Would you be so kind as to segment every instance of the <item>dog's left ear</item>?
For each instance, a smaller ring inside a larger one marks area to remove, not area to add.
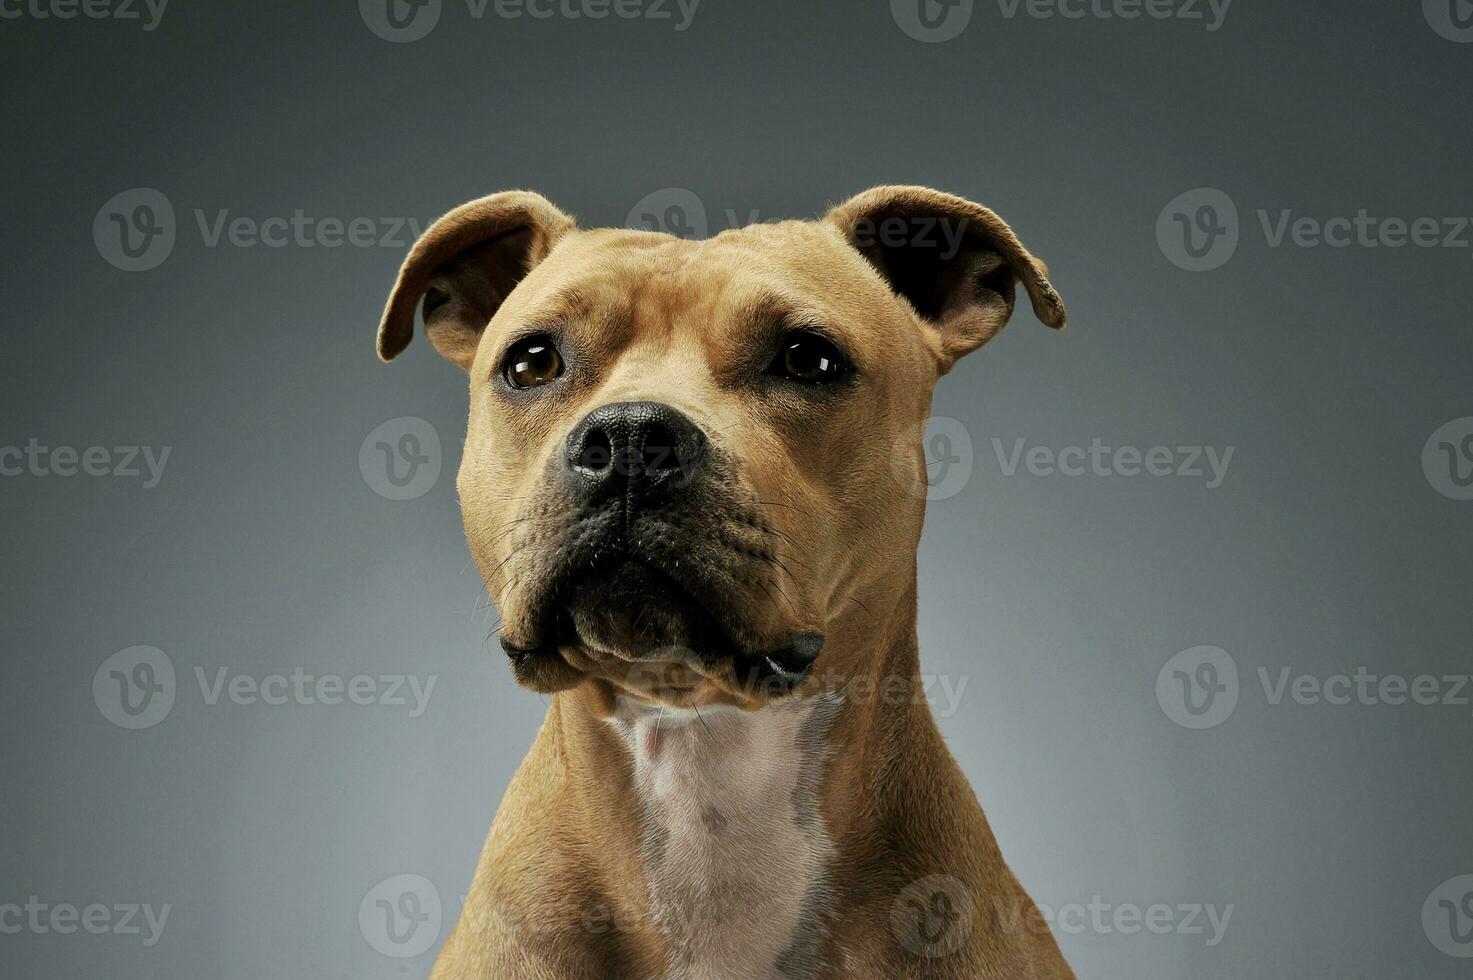
[[[1066,323],[1065,305],[1049,280],[1047,267],[1024,248],[1008,225],[992,211],[969,200],[920,186],[885,186],[871,189],[832,209],[825,218],[872,264],[893,290],[908,301],[920,317],[940,332],[942,371],[948,370],[955,360],[992,339],[1008,321],[1014,308],[1016,285],[1021,282],[1041,323],[1060,330]]]
[[[423,317],[429,342],[448,359],[469,371],[482,331],[509,294],[575,225],[573,219],[536,192],[509,190],[460,205],[433,223],[416,242],[403,264],[384,311],[377,337],[378,355],[387,362],[402,352],[412,338],[416,306],[424,299]]]

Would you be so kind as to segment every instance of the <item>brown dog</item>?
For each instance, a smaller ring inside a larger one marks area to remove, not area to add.
[[[989,209],[920,187],[879,187],[836,207],[821,221],[755,225],[697,242],[639,230],[577,230],[572,219],[533,192],[500,193],[462,206],[436,222],[410,252],[387,305],[377,342],[385,361],[406,348],[420,299],[430,342],[470,374],[470,423],[458,485],[470,547],[502,615],[500,637],[519,683],[554,696],[545,723],[499,808],[458,925],[447,941],[433,976],[445,978],[1060,978],[1072,975],[1036,910],[1005,864],[975,796],[943,743],[920,687],[916,627],[916,562],[927,480],[920,434],[936,379],[1005,326],[1020,281],[1043,323],[1062,328],[1066,312],[1043,267]]]

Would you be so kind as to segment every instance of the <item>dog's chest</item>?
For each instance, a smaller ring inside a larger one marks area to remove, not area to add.
[[[700,712],[650,711],[623,705],[615,724],[631,753],[644,824],[643,864],[655,922],[673,949],[668,980],[760,980],[809,976],[815,972],[829,900],[826,871],[832,849],[818,800],[827,751],[827,733],[840,702],[836,696],[775,704],[756,712],[709,708]]]

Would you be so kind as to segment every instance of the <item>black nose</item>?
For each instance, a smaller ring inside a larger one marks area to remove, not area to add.
[[[704,433],[688,417],[668,405],[651,402],[619,402],[600,406],[583,419],[571,432],[565,445],[565,457],[574,486],[588,503],[624,494],[645,493],[687,485],[705,457],[707,443]]]

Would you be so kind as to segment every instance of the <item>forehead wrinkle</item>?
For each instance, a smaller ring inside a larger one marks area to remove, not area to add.
[[[548,295],[540,298],[526,320],[550,326],[560,321],[580,319],[588,316],[594,308],[596,302],[583,284],[579,283],[558,284]]]

